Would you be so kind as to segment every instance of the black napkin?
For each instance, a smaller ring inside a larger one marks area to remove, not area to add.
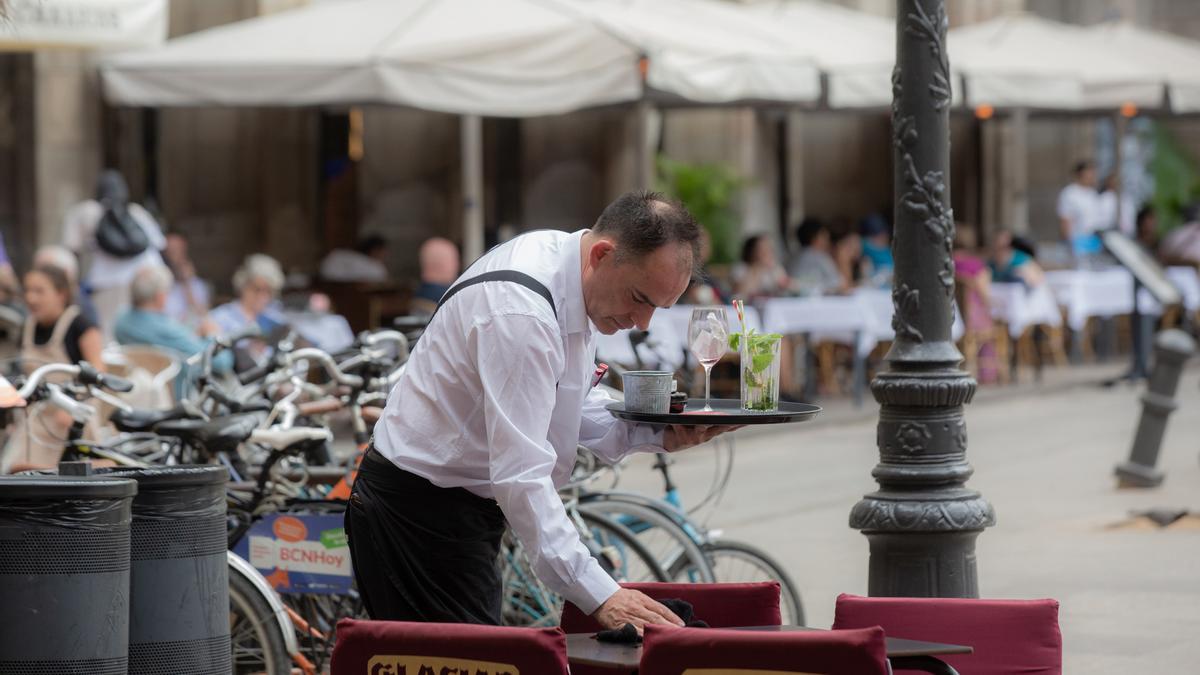
[[[599,632],[594,636],[598,641],[611,643],[632,645],[641,644],[644,639],[637,632],[636,628],[633,624],[627,623],[619,629],[604,630]],[[694,617],[694,607],[689,603],[681,599],[662,599],[658,601],[670,610],[684,622],[686,627],[709,628],[707,623]]]

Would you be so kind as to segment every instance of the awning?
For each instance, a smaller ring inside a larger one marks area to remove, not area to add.
[[[167,35],[168,0],[8,0],[7,19],[0,19],[0,51],[26,51],[45,48],[100,48],[146,46],[162,43]]]

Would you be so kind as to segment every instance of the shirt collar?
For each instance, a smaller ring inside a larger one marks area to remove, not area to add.
[[[582,268],[580,249],[582,236],[588,230],[580,230],[575,232],[568,238],[566,247],[564,271],[565,292],[563,301],[562,320],[562,328],[565,334],[570,334],[584,332],[590,332],[590,320],[587,315],[582,290],[581,280]]]

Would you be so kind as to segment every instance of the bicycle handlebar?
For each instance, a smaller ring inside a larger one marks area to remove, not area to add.
[[[119,393],[125,393],[132,390],[133,384],[129,380],[113,375],[100,372],[86,362],[79,365],[69,364],[47,364],[38,368],[31,374],[18,392],[19,396],[29,401],[40,385],[51,375],[62,374],[78,380],[81,384],[98,386]]]
[[[339,383],[354,389],[361,389],[364,384],[363,378],[356,375],[344,373],[328,353],[315,347],[306,347],[289,352],[284,355],[285,363],[289,366],[299,361],[306,360],[312,360],[318,362],[329,376]]]

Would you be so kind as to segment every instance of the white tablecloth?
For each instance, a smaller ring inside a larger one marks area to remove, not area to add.
[[[1059,304],[1067,310],[1067,321],[1072,330],[1081,331],[1090,317],[1110,317],[1133,313],[1133,297],[1134,277],[1125,267],[1115,267],[1104,270],[1058,270],[1047,272],[1047,281]],[[1166,274],[1182,293],[1184,307],[1190,311],[1200,310],[1200,280],[1194,267],[1169,267]],[[1149,315],[1161,315],[1163,310],[1160,304],[1144,288],[1139,291],[1137,301],[1139,311]]]
[[[1011,337],[1015,339],[1020,337],[1026,328],[1035,325],[1046,325],[1057,327],[1062,325],[1062,315],[1054,295],[1047,284],[1033,289],[1027,289],[1022,283],[992,283],[991,288],[991,312],[994,319],[1003,321],[1007,324]]]
[[[1046,273],[1047,282],[1059,305],[1066,309],[1068,326],[1074,331],[1082,331],[1090,317],[1112,317],[1131,313],[1133,309],[1133,275],[1122,266],[1099,270],[1054,270]]]
[[[816,341],[826,340],[854,344],[857,338],[856,351],[861,357],[869,354],[879,342],[879,335],[890,328],[890,315],[887,325],[879,325],[879,314],[866,296],[857,293],[851,295],[769,299],[762,306],[762,318],[765,331],[786,334],[808,334]]]
[[[683,366],[685,359],[694,363],[687,346],[688,331],[693,305],[677,305],[670,308],[655,310],[650,323],[648,341],[638,348],[645,367],[674,369]],[[629,338],[629,331],[619,331],[612,335],[597,334],[597,356],[601,361],[619,364],[626,367],[634,367],[636,360]],[[745,307],[747,326],[762,331],[762,324],[757,311],[752,307]],[[725,308],[730,332],[740,331],[741,327],[734,309],[730,306]]]

